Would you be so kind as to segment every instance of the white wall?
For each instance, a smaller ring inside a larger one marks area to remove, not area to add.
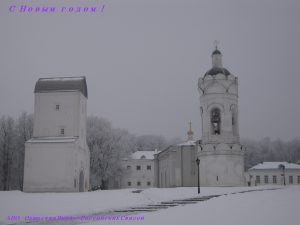
[[[121,163],[124,169],[124,174],[121,180],[121,188],[146,188],[153,187],[154,185],[154,161],[149,159],[128,159],[130,160],[125,160]],[[141,170],[137,170],[135,166],[141,166]],[[151,170],[147,170],[147,165],[151,165]],[[138,181],[141,182],[141,186],[138,186],[137,183]],[[128,169],[127,169],[128,164],[132,168]],[[151,182],[150,186],[147,185],[147,182]],[[131,182],[131,186],[128,186],[128,182]]]
[[[53,137],[58,136],[62,136],[60,133],[60,129],[63,128],[65,129],[65,133],[63,136],[78,136],[82,137],[82,140],[85,140],[86,124],[86,99],[80,92],[76,91],[69,91],[65,92],[55,92],[35,93],[34,126],[34,137],[45,137],[49,136]],[[59,105],[59,110],[56,110],[56,105]]]
[[[193,186],[197,186],[197,167],[196,163],[197,153],[196,146],[182,145],[184,146],[172,146],[167,149],[159,154],[156,159],[157,163],[156,185],[158,187],[172,187]]]
[[[61,144],[56,146],[55,150],[52,144],[47,146],[40,144],[31,145],[27,143],[25,153],[24,178],[24,191],[29,191],[49,189],[57,188],[59,186],[65,190],[68,190],[73,177],[68,176],[71,172],[72,168],[66,166],[71,163],[67,161],[72,159],[68,156],[66,151],[61,151],[59,147],[63,147],[66,149],[71,149],[71,145],[67,146]],[[76,171],[72,171],[74,173]]]
[[[282,174],[283,174],[281,170],[277,169],[268,169],[260,170],[256,169],[254,170],[248,170],[245,175],[246,177],[247,183],[250,182],[251,186],[262,185],[283,185],[284,183],[283,177]],[[296,185],[300,185],[300,182],[298,182],[298,175],[300,178],[300,170],[294,169],[286,169],[285,172],[285,177],[286,185]],[[256,176],[260,176],[260,183],[256,183]],[[292,176],[293,178],[293,183],[291,184],[289,181],[289,177]],[[273,176],[277,176],[276,177],[277,182],[273,184]],[[265,176],[269,177],[268,178],[268,182],[266,184],[265,180]],[[250,179],[250,175],[252,176]]]
[[[89,168],[86,161],[86,153],[82,149],[78,148],[78,143],[74,142],[72,143],[26,143],[24,173],[24,192],[45,192],[49,191],[53,192],[58,191],[63,192],[63,191],[67,192],[78,191],[79,183],[79,174],[81,169],[84,169],[85,179],[88,185],[89,179],[89,170],[84,168]],[[76,187],[74,187],[74,179],[77,179]],[[88,190],[87,186],[86,190]]]
[[[240,155],[228,154],[210,154],[206,155],[201,155],[200,160],[200,182],[201,186],[245,186],[244,167],[244,163],[243,159]]]

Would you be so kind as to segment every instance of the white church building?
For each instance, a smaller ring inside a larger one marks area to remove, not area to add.
[[[201,186],[241,186],[245,185],[244,166],[244,147],[240,144],[239,137],[238,108],[238,78],[225,69],[222,64],[222,53],[216,48],[212,54],[212,68],[206,72],[204,76],[199,79],[198,88],[200,95],[200,109],[202,124],[202,140],[198,147],[198,156],[200,160],[200,182]]]
[[[155,187],[174,187],[197,186],[198,171],[196,160],[200,160],[199,170],[200,178],[200,186],[244,186],[246,182],[244,171],[244,157],[245,149],[240,143],[239,137],[238,114],[238,78],[225,69],[222,64],[222,53],[216,48],[212,54],[212,68],[208,71],[198,80],[198,88],[200,95],[200,111],[202,123],[202,139],[194,141],[191,126],[188,132],[188,138],[187,142],[172,146],[170,146],[159,153],[155,155],[154,161],[155,175]]]
[[[24,186],[24,192],[79,192],[88,191],[89,185],[90,153],[86,141],[86,123],[87,113],[86,109],[88,96],[86,80],[85,77],[60,77],[58,78],[41,78],[36,83],[34,91],[35,98],[34,105],[34,123],[33,138],[27,141],[25,145]]]
[[[188,138],[185,142],[174,145],[169,146],[165,149],[155,155],[154,161],[155,175],[155,186],[160,188],[175,187],[189,187],[197,185],[197,166],[196,162],[197,154],[197,142],[193,140],[193,133],[192,128],[190,123],[189,129],[187,133]]]

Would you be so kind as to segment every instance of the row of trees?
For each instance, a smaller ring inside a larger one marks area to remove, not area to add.
[[[298,138],[288,141],[283,141],[279,139],[273,141],[268,137],[259,141],[247,140],[242,140],[242,144],[246,146],[245,165],[246,169],[247,169],[255,165],[264,161],[284,161],[288,162],[295,163],[299,162],[300,158],[300,139]]]
[[[33,131],[33,115],[23,112],[18,119],[14,119],[9,116],[2,116],[0,119],[0,190],[13,190],[15,189],[22,190],[23,186],[24,155],[25,149],[25,142],[32,137]]]
[[[87,122],[87,143],[89,147],[91,155],[90,166],[91,186],[106,188],[109,178],[121,175],[122,171],[121,164],[121,160],[133,152],[140,150],[146,150],[163,149],[169,145],[181,142],[179,138],[168,140],[162,136],[156,135],[147,135],[137,136],[130,133],[124,129],[113,128],[111,124],[108,120],[94,116],[89,116]],[[15,119],[9,116],[2,116],[0,119],[0,190],[22,190],[23,186],[24,154],[25,152],[25,142],[32,137],[33,131],[33,115],[23,112],[19,118]],[[254,165],[263,161],[280,161],[297,162],[300,158],[300,138],[285,142],[279,139],[271,142],[270,138],[265,138],[259,141],[245,140],[241,142],[246,146],[245,167],[247,169]]]

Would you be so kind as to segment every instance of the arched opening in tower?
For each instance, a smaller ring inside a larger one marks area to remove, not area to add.
[[[211,112],[211,120],[212,134],[215,135],[219,135],[221,132],[221,120],[220,109],[216,108],[214,108]]]
[[[234,136],[237,135],[238,131],[237,130],[237,109],[235,105],[231,107],[232,119],[232,131]]]

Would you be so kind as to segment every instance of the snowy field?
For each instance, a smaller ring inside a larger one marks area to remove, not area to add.
[[[281,188],[281,186],[262,186],[260,187],[211,188],[201,188],[201,196],[220,194],[228,194],[202,202],[190,205],[172,207],[154,212],[142,212],[134,216],[143,216],[144,219],[139,221],[104,221],[88,222],[84,225],[109,224],[141,224],[145,225],[160,224],[170,224],[174,225],[191,224],[215,225],[219,224],[226,225],[251,225],[281,225],[285,224],[292,225],[300,225],[300,187],[294,186],[276,190],[270,190],[231,194],[231,193],[248,190],[255,190],[267,188]],[[14,224],[18,221],[9,221],[7,216],[19,216],[24,221],[25,216],[37,217],[50,216],[73,216],[90,215],[117,209],[124,209],[130,207],[156,203],[169,200],[197,197],[197,188],[166,188],[162,189],[152,188],[139,193],[132,193],[133,189],[99,191],[84,193],[23,193],[18,191],[0,192],[0,224]],[[52,224],[58,224],[58,222],[49,222]],[[28,223],[33,225],[36,223]]]

